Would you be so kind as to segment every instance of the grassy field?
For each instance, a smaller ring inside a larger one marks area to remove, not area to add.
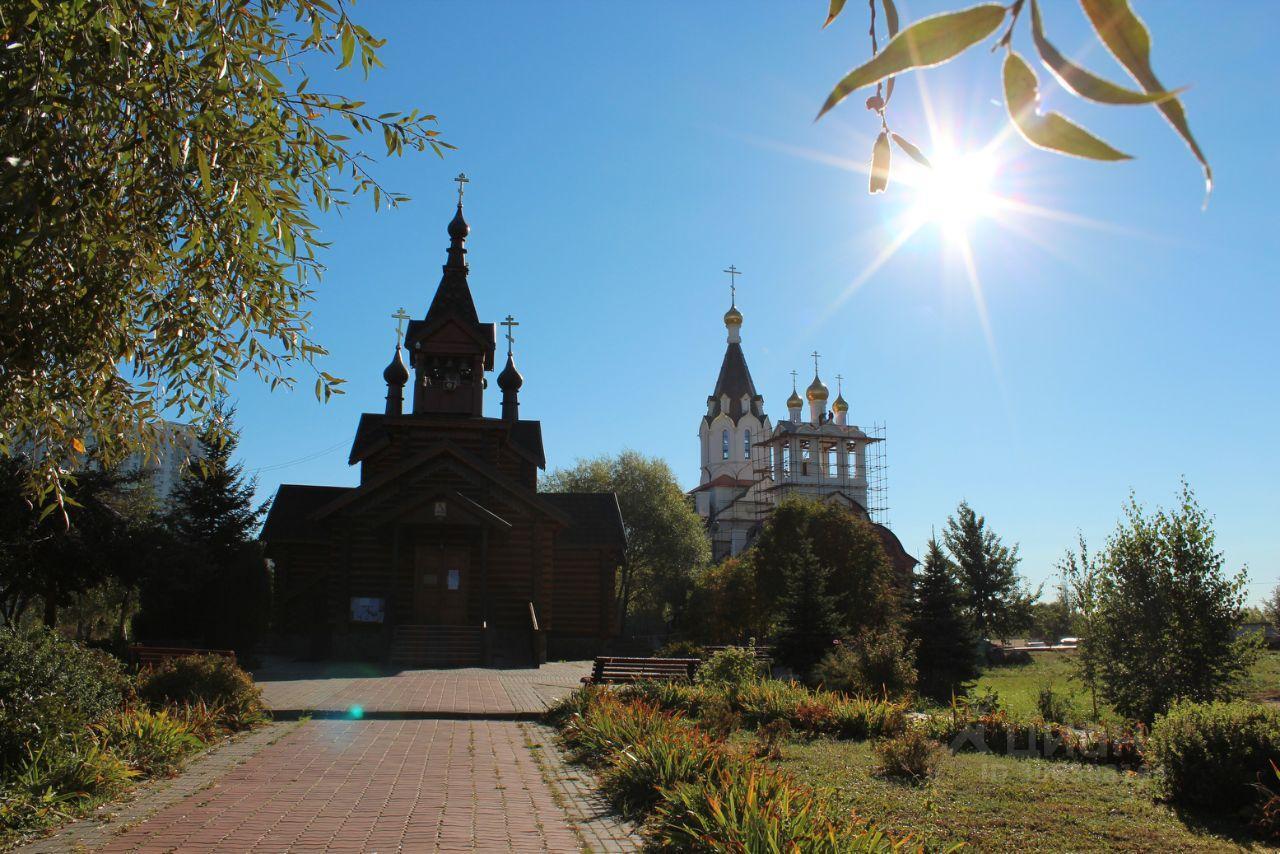
[[[817,741],[788,744],[778,765],[810,785],[831,793],[840,805],[897,833],[911,833],[931,846],[967,842],[972,851],[1191,851],[1204,852],[1264,850],[1237,827],[1227,827],[1223,836],[1180,818],[1173,810],[1153,800],[1144,776],[1074,763],[971,754],[944,755],[935,779],[918,786],[881,779],[874,774],[875,759],[870,742]]]
[[[1033,654],[1032,664],[987,669],[978,681],[977,690],[991,689],[998,693],[1003,704],[1012,714],[1028,716],[1036,714],[1038,692],[1042,686],[1048,685],[1071,696],[1073,704],[1086,718],[1092,718],[1092,702],[1088,689],[1074,677],[1073,653],[1046,652]],[[1256,700],[1280,700],[1280,651],[1266,651],[1241,686],[1242,695]],[[1112,713],[1101,701],[1098,710],[1104,718]]]

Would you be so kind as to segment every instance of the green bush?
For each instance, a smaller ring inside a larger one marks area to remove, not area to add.
[[[895,852],[895,841],[883,833],[848,816],[841,822],[826,816],[822,801],[815,794],[779,773],[761,768],[727,769],[703,781],[677,786],[665,792],[649,831],[650,849],[669,852],[821,852],[825,854],[852,854],[856,852]]]
[[[727,759],[713,739],[694,731],[673,729],[659,731],[619,752],[613,760],[612,767],[602,776],[601,789],[606,798],[625,818],[634,819],[643,817],[660,801],[663,791],[678,784],[695,782],[716,775]]]
[[[138,694],[154,708],[202,702],[219,710],[219,721],[227,730],[236,731],[250,728],[264,721],[267,717],[260,690],[249,675],[232,660],[216,655],[203,655],[167,660],[157,668],[145,671],[138,677]]]
[[[813,670],[813,679],[827,689],[860,696],[883,696],[898,698],[909,694],[915,687],[917,675],[914,665],[915,648],[899,630],[867,631],[844,641],[825,654]]]
[[[931,739],[925,729],[919,726],[909,726],[897,735],[879,740],[872,746],[877,759],[877,772],[883,776],[920,782],[934,775],[941,756],[941,747]]]
[[[31,750],[39,751],[41,744],[73,735],[119,706],[126,682],[118,662],[108,655],[66,639],[51,629],[39,627],[28,630],[13,628],[0,628],[0,767],[11,766]]]
[[[664,658],[703,658],[703,647],[695,641],[686,639],[681,639],[668,642],[657,650],[656,656]]]
[[[703,705],[697,718],[698,727],[713,738],[722,741],[726,740],[735,732],[741,728],[742,718],[741,714],[735,710],[729,696],[718,696]]]
[[[209,744],[223,737],[225,730],[222,721],[222,706],[209,706],[204,700],[179,704],[171,704],[164,711],[168,714],[203,744]]]
[[[712,654],[698,670],[697,679],[701,683],[716,684],[740,685],[755,681],[763,675],[763,666],[757,657],[754,643],[744,647],[731,646]]]
[[[144,776],[172,775],[179,769],[184,758],[202,746],[201,740],[194,735],[181,719],[164,710],[154,711],[143,708],[131,708],[111,716],[95,727],[100,742]]]
[[[1051,683],[1040,687],[1038,691],[1037,702],[1038,713],[1043,720],[1047,722],[1072,723],[1078,716],[1072,697],[1054,688]]]
[[[68,819],[92,804],[115,797],[127,789],[137,775],[127,764],[90,738],[84,735],[48,740],[27,750],[26,755],[11,767],[0,795],[0,826],[9,831],[27,831]]]
[[[1280,842],[1280,766],[1273,762],[1272,767],[1274,778],[1271,784],[1277,787],[1261,783],[1255,784],[1261,798],[1251,825],[1261,838],[1270,842]]]
[[[757,731],[757,740],[752,749],[752,755],[757,758],[775,760],[782,759],[782,745],[790,738],[792,729],[788,721],[780,719],[760,727]]]
[[[607,764],[616,754],[650,737],[655,733],[671,733],[679,727],[681,718],[676,713],[665,713],[653,705],[637,700],[628,700],[608,692],[600,692],[593,696],[584,711],[567,719],[562,726],[561,736],[574,761],[597,765]]]
[[[1280,762],[1280,712],[1246,701],[1197,703],[1176,702],[1167,714],[1157,717],[1148,742],[1147,757],[1156,773],[1157,783],[1165,797],[1186,805],[1199,807],[1240,808],[1253,802],[1257,795],[1252,785],[1268,778],[1272,762]]]

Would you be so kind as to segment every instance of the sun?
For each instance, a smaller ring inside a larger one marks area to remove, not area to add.
[[[964,151],[944,147],[930,154],[931,169],[921,166],[912,170],[909,180],[904,181],[913,195],[911,218],[924,223],[935,223],[946,236],[954,240],[966,238],[971,227],[977,220],[991,216],[997,207],[997,197],[993,189],[993,179],[997,170],[996,159],[988,148]]]

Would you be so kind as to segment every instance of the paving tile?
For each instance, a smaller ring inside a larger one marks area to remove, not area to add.
[[[531,723],[485,719],[367,719],[277,723],[209,752],[174,780],[144,786],[132,801],[115,810],[114,821],[80,821],[21,850],[25,852],[263,852],[326,851],[378,852],[638,850],[633,829],[609,816],[582,772],[563,764],[549,728]],[[407,671],[380,677],[283,679],[263,682],[267,697],[276,708],[342,709],[359,700],[368,710],[457,714],[538,711],[575,687],[586,666],[578,663],[521,671]]]

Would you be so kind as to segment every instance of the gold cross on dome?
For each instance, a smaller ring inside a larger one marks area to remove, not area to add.
[[[797,392],[797,381],[798,373],[795,369],[790,372],[793,382],[793,393]]]
[[[731,305],[736,306],[736,276],[741,275],[741,271],[737,270],[736,266],[731,264],[730,267],[722,271],[723,272],[729,274],[731,281]]]
[[[499,324],[506,327],[505,337],[508,343],[508,353],[510,355],[514,341],[513,328],[520,325],[511,314],[508,314],[504,320]]]
[[[838,384],[838,397],[842,392],[842,384],[843,376],[838,374],[837,373],[836,377]]]
[[[454,180],[458,185],[458,205],[462,204],[465,188],[465,184],[470,182],[470,179],[466,178],[465,173],[460,173]]]
[[[397,347],[400,346],[401,338],[403,333],[402,326],[403,322],[411,319],[410,315],[408,315],[402,306],[391,317],[397,320],[396,333],[396,341]]]
[[[815,351],[809,355],[814,359],[815,371],[815,377],[819,376],[819,359],[820,355],[818,351]]]

